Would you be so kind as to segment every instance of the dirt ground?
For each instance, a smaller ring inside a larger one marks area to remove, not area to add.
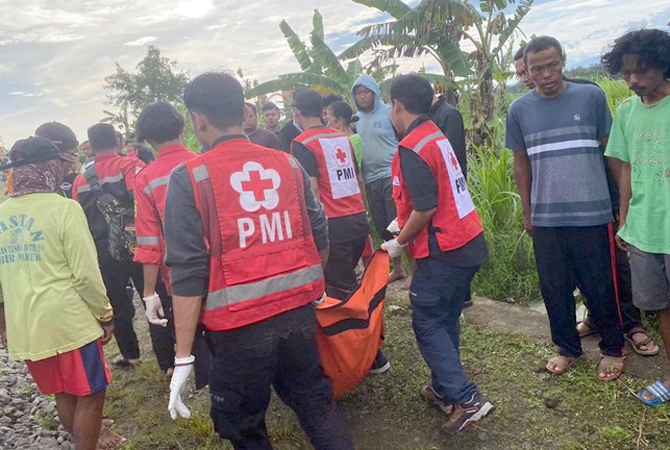
[[[467,371],[498,409],[476,429],[460,435],[445,434],[440,427],[446,418],[418,395],[419,388],[429,380],[429,373],[418,351],[412,329],[406,291],[395,285],[388,290],[387,303],[385,352],[393,366],[386,374],[369,377],[340,403],[359,450],[395,449],[399,450],[466,449],[488,450],[511,449],[603,450],[608,449],[670,449],[670,407],[644,408],[632,395],[651,380],[625,374],[619,381],[608,383],[598,382],[595,366],[587,362],[580,363],[566,375],[556,377],[538,369],[552,353],[551,348],[522,335],[511,334],[494,326],[480,327],[463,320],[462,357]],[[145,360],[137,370],[114,369],[114,381],[108,392],[107,416],[116,419],[116,430],[130,439],[125,449],[224,449],[232,447],[221,442],[213,432],[208,415],[209,400],[206,390],[193,394],[186,401],[194,414],[190,420],[171,421],[167,412],[169,381],[159,370],[151,354],[145,322],[139,308],[136,320]],[[268,427],[275,449],[311,449],[294,415],[274,397],[268,416]],[[117,351],[113,342],[106,349],[111,358]],[[399,307],[389,312],[391,304]]]

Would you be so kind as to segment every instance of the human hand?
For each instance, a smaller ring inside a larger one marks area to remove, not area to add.
[[[145,303],[146,309],[146,316],[149,323],[155,325],[166,327],[169,321],[166,319],[161,300],[158,294],[154,293],[154,294],[147,297],[142,297]]]
[[[628,245],[622,238],[617,235],[616,237],[615,235],[615,241],[617,245],[622,251],[627,252],[628,252]]]
[[[176,420],[178,416],[186,418],[190,418],[190,412],[186,406],[182,403],[181,395],[185,389],[188,380],[193,370],[193,365],[195,358],[192,354],[191,356],[182,358],[175,358],[174,372],[173,373],[170,384],[170,394],[168,410],[172,419]]]
[[[402,255],[404,247],[408,244],[403,245],[399,244],[396,239],[392,239],[383,243],[381,246],[382,250],[387,252],[392,259],[399,257]]]
[[[531,223],[531,218],[530,213],[524,213],[523,217],[524,227],[524,228],[529,235],[532,236],[533,232],[533,227]]]
[[[103,329],[102,344],[105,345],[110,342],[113,336],[114,328],[114,324],[113,320],[110,320],[110,321],[104,324],[100,323]]]

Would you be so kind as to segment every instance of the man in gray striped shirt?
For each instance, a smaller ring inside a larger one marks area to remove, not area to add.
[[[534,90],[512,104],[508,113],[505,145],[514,151],[515,175],[524,210],[524,226],[533,237],[541,288],[549,316],[553,341],[559,349],[559,354],[547,363],[547,370],[557,374],[565,372],[583,352],[575,326],[575,303],[572,293],[577,282],[589,300],[590,312],[602,336],[600,347],[603,357],[598,376],[604,381],[618,378],[623,368],[622,349],[623,341],[614,288],[613,267],[615,260],[610,244],[613,215],[603,156],[603,151],[611,124],[611,115],[605,95],[597,86],[566,81],[562,73],[565,60],[560,43],[554,38],[544,36],[532,40],[525,49],[524,58],[529,75],[536,86]]]

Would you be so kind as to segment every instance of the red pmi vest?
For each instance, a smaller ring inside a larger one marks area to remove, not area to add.
[[[208,293],[203,306],[202,322],[208,330],[228,330],[254,323],[303,306],[321,297],[324,291],[324,282],[321,262],[314,241],[304,198],[304,178],[300,166],[292,156],[256,145],[243,138],[235,138],[221,143],[205,154],[185,163],[193,186],[196,206],[202,217],[205,245],[210,255],[210,267]]]
[[[426,121],[413,130],[400,142],[400,146],[414,151],[428,165],[436,180],[438,192],[438,202],[437,209],[432,221],[438,245],[442,251],[450,251],[462,247],[484,231],[481,222],[466,186],[465,178],[452,147],[447,138],[432,121]],[[397,209],[399,226],[402,228],[408,220],[413,209],[411,195],[402,175],[399,153],[397,151],[392,164],[393,196]],[[428,226],[425,226],[409,244],[409,251],[415,260],[429,257],[429,241]]]
[[[365,211],[365,207],[358,182],[354,159],[354,153],[351,143],[346,135],[337,129],[324,127],[308,129],[293,140],[302,144],[315,156],[320,175],[318,179],[320,201],[324,205],[325,213],[328,218],[334,218],[358,214]]]

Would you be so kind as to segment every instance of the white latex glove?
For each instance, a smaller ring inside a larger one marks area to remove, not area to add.
[[[408,244],[400,245],[397,241],[397,239],[393,239],[383,243],[381,246],[382,250],[387,252],[392,259],[396,258],[401,256],[403,252],[403,248]]]
[[[179,416],[189,419],[191,415],[189,409],[182,403],[181,395],[185,389],[189,378],[193,370],[193,364],[196,358],[192,355],[184,358],[175,358],[175,365],[170,384],[170,394],[168,410],[173,420],[174,420]]]
[[[143,298],[146,306],[146,316],[149,323],[155,325],[163,326],[163,327],[167,326],[168,322],[166,318],[160,298],[155,292],[153,295]]]
[[[388,225],[387,229],[390,233],[394,235],[398,235],[399,234],[401,230],[398,221],[397,217]]]
[[[324,292],[321,298],[313,301],[312,304],[315,306],[317,306],[324,302],[326,297],[327,296],[325,292]]]

